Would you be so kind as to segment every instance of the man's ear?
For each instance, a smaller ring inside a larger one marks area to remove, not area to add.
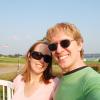
[[[83,42],[80,42],[78,45],[78,51],[81,51],[83,48]]]

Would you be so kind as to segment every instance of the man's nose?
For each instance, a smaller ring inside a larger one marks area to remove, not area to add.
[[[59,43],[58,43],[56,52],[59,53],[63,50],[63,49]]]

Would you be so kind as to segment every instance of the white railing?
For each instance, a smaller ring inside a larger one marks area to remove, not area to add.
[[[0,94],[1,94],[0,100],[11,100],[13,93],[13,89],[12,82],[10,81],[4,80],[0,80],[0,92],[1,90]]]

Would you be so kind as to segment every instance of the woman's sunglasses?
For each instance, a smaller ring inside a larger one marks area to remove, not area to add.
[[[61,40],[60,42],[60,46],[63,48],[66,48],[70,46],[71,42],[71,41],[75,41],[74,40],[70,40],[66,39],[65,40]],[[48,46],[50,51],[54,51],[57,50],[57,44],[59,43],[50,43],[52,44],[48,44],[50,45]]]
[[[37,60],[40,60],[42,57],[46,63],[50,63],[52,59],[53,58],[49,55],[44,55],[40,52],[34,51],[33,50],[31,54],[32,58],[33,58]]]

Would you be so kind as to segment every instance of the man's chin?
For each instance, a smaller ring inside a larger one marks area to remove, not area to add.
[[[61,69],[65,71],[65,69],[67,69],[68,68],[66,64],[60,64],[59,67],[60,65]]]
[[[64,63],[59,63],[59,66],[62,68],[66,68],[66,64]]]

